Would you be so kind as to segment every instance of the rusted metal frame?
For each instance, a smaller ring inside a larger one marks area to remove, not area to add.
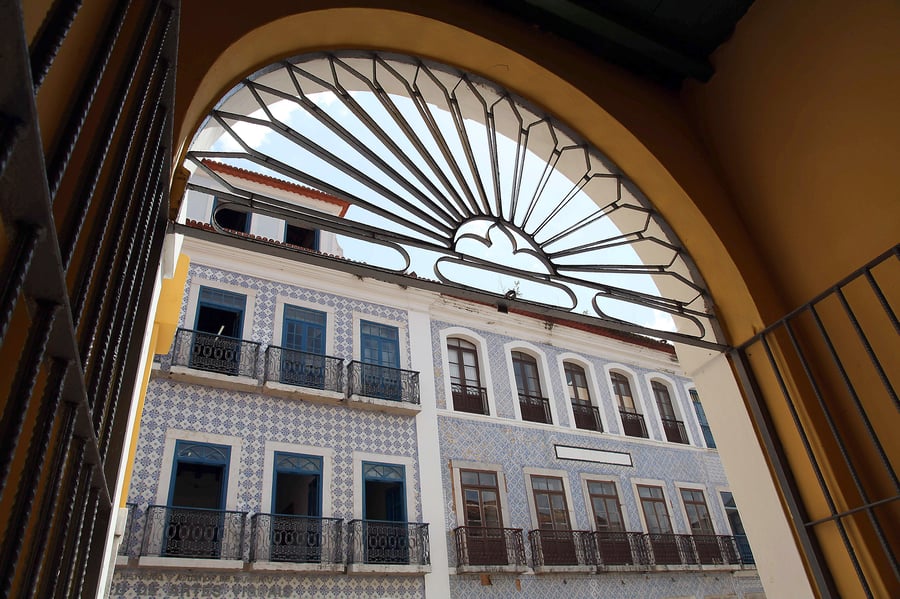
[[[64,269],[68,269],[90,208],[95,199],[95,192],[105,166],[116,133],[120,128],[121,118],[142,61],[147,52],[149,42],[160,11],[161,4],[157,4],[147,17],[136,48],[132,51],[129,63],[119,74],[116,90],[110,95],[117,99],[111,115],[107,114],[101,130],[95,131],[88,152],[92,159],[92,165],[81,172],[74,194],[75,205],[71,207],[62,226],[58,228],[59,243]],[[129,140],[144,110],[151,89],[148,85],[137,91],[141,101],[136,101],[121,129]],[[152,81],[153,74],[160,62],[166,28],[164,24],[154,47],[150,50],[153,54],[150,63],[151,75],[146,79]],[[123,160],[127,161],[127,151]]]
[[[44,356],[56,317],[59,304],[42,300],[37,302],[37,313],[21,354],[0,421],[0,495],[4,494],[9,481],[10,469],[22,434],[26,416],[39,373],[44,361]]]
[[[73,109],[68,113],[62,134],[47,158],[47,171],[50,203],[54,202],[70,159],[94,100],[95,96],[114,50],[131,5],[131,0],[113,2],[114,12],[90,63],[89,70],[82,79],[83,83],[72,105]]]
[[[863,503],[870,504],[871,500],[849,454],[847,446],[838,428],[833,415],[825,400],[820,387],[815,377],[797,338],[793,331],[790,320],[786,320],[783,325],[791,341],[794,350],[801,364],[818,404],[819,408],[827,423],[832,437],[837,444],[840,453]],[[873,512],[869,510],[867,514],[878,538],[898,578],[900,578],[897,562],[890,549],[883,528]],[[870,437],[877,450],[888,473],[894,476],[895,490],[898,488],[896,479],[881,445],[873,435],[874,431],[869,430]],[[811,310],[817,323],[822,325],[812,305]],[[832,508],[832,514],[837,514],[836,510]],[[805,523],[806,526],[814,526],[810,523]],[[837,361],[837,355],[831,356]],[[825,329],[819,329],[823,334]]]
[[[53,461],[38,515],[39,526],[27,560],[24,562],[27,569],[23,581],[27,581],[28,597],[36,596],[41,578],[42,569],[47,560],[48,548],[54,546],[47,544],[58,514],[57,509],[62,496],[60,492],[63,482],[63,476],[74,432],[78,404],[64,402],[62,410],[64,419],[55,444]]]
[[[729,354],[761,441],[791,520],[797,524],[793,528],[816,588],[822,599],[836,599],[840,597],[818,541],[812,533],[802,523],[809,521],[808,512],[801,500],[801,496],[783,446],[774,426],[769,408],[764,402],[762,394],[746,353],[750,347],[761,339],[765,333],[761,333],[740,347],[731,350]]]
[[[24,286],[26,277],[30,268],[43,228],[37,225],[20,221],[14,224],[15,238],[12,251],[9,252],[3,268],[3,289],[0,298],[0,337],[0,343],[2,343],[13,315],[14,310]]]
[[[83,3],[82,0],[56,0],[41,25],[29,49],[33,86],[36,93],[48,73]]]
[[[119,332],[119,337],[116,342],[118,349],[119,363],[115,369],[115,378],[103,403],[102,427],[99,431],[99,437],[101,459],[105,460],[125,374],[125,365],[130,352],[132,336],[124,336],[124,331],[133,331],[136,317],[138,312],[137,308],[142,297],[150,263],[151,251],[158,237],[165,234],[166,222],[159,219],[165,196],[163,176],[165,150],[161,148],[159,155],[161,160],[155,171],[155,192],[151,197],[151,213],[141,232],[139,240],[140,253],[133,267],[129,268],[130,278],[126,287],[128,291],[124,304],[128,309],[124,311],[124,321],[113,325]]]
[[[148,199],[153,196],[147,193],[157,186],[164,159],[164,148],[157,137],[157,144],[153,158],[138,179],[143,190],[137,198],[132,198],[132,202],[137,202],[139,206],[137,217],[128,230],[132,232],[123,257],[117,262],[119,266],[113,293],[115,303],[108,317],[102,350],[93,369],[88,392],[90,398],[94,431],[103,444],[101,433],[103,431],[111,398],[112,380],[121,361],[120,347],[125,336],[124,321],[131,310],[131,299],[135,284],[135,277],[141,254],[148,248],[144,247],[149,224],[157,207]]]
[[[51,540],[47,545],[47,550],[43,555],[42,567],[35,581],[34,595],[40,597],[53,597],[56,591],[56,587],[61,575],[61,568],[65,553],[68,532],[75,507],[80,483],[82,470],[85,462],[87,450],[87,441],[83,438],[75,436],[72,443],[68,445],[67,460],[68,464],[65,475],[65,481],[60,495],[66,502],[61,511],[58,506],[54,506],[53,515],[59,519],[54,518]]]
[[[91,487],[90,482],[93,476],[93,467],[89,464],[83,464],[78,473],[78,483],[73,504],[73,514],[69,521],[65,539],[63,557],[59,575],[54,583],[54,591],[52,595],[60,597],[67,597],[71,596],[68,590],[71,586],[78,559],[78,553],[82,538],[89,494]]]
[[[92,486],[86,504],[86,518],[83,523],[83,529],[79,537],[79,545],[76,551],[76,561],[73,565],[67,597],[82,597],[87,571],[90,564],[91,550],[100,502],[99,487]]]
[[[20,120],[10,115],[0,112],[0,178],[4,174],[16,146],[22,135],[23,126]]]
[[[54,357],[50,362],[49,375],[45,387],[36,421],[36,425],[31,437],[21,478],[18,483],[12,508],[10,510],[5,534],[0,552],[0,588],[5,589],[3,596],[8,596],[25,538],[25,533],[31,514],[47,455],[47,451],[62,395],[63,387],[70,362]],[[42,525],[42,521],[38,521],[38,526]]]

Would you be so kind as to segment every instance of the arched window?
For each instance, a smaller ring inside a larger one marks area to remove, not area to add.
[[[543,396],[537,362],[534,357],[519,351],[513,351],[511,354],[522,419],[528,421],[551,424],[552,420],[548,398]]]
[[[477,348],[474,343],[458,338],[447,338],[447,344],[451,385],[451,391],[454,410],[459,411],[480,414],[489,414],[486,389],[482,386],[478,361]]]
[[[564,369],[566,382],[572,407],[576,427],[580,429],[602,431],[602,427],[598,408],[592,404],[585,371],[582,367],[571,362],[564,362]]]
[[[683,422],[678,419],[671,397],[668,387],[664,384],[655,380],[651,382],[651,386],[659,411],[664,431],[668,441],[687,444],[688,438]]]
[[[643,415],[638,412],[631,388],[630,382],[626,376],[617,372],[610,372],[610,378],[614,393],[616,397],[624,432],[628,436],[648,438],[648,434],[644,420]]]

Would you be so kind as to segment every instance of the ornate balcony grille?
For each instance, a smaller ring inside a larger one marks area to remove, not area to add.
[[[693,535],[692,539],[694,544],[697,558],[700,564],[741,564],[740,555],[734,537],[721,535]]]
[[[147,556],[180,557],[237,560],[243,559],[245,516],[244,512],[150,505],[147,510],[141,554]]]
[[[648,435],[643,415],[635,412],[631,412],[620,410],[625,435],[635,437],[639,437],[648,438]]]
[[[665,434],[668,441],[671,442],[686,444],[689,442],[683,422],[673,419],[662,418],[662,423]]]
[[[572,407],[576,426],[578,429],[598,431],[602,432],[603,430],[598,408],[588,402],[576,401],[572,400]]]
[[[430,565],[430,557],[428,523],[378,521],[370,520],[351,520],[349,524],[348,542],[349,546],[349,563],[415,565]]]
[[[617,531],[597,531],[592,534],[597,554],[598,563],[605,566],[620,565],[645,565],[650,563],[645,537],[644,533]]]
[[[419,376],[418,372],[353,361],[348,366],[349,382],[349,395],[357,395],[392,401],[420,404],[419,383]]]
[[[592,534],[590,531],[555,530],[533,530],[528,533],[534,566],[559,566],[588,565],[596,563]]]
[[[489,414],[488,408],[486,388],[480,387],[469,386],[457,383],[451,383],[451,390],[454,410],[464,412],[479,414]]]
[[[136,503],[126,503],[127,515],[122,538],[117,551],[117,555],[122,556],[130,556],[130,547],[134,536]]]
[[[552,423],[549,400],[548,398],[519,393],[519,401],[522,419],[526,421],[536,422],[550,424]]]
[[[502,565],[525,566],[526,561],[523,534],[522,529],[472,527],[462,526],[454,530],[457,554],[457,564],[463,566]]]
[[[176,335],[172,364],[217,373],[255,378],[260,344],[256,342],[249,341],[203,332],[179,328]]]
[[[329,391],[342,392],[344,388],[343,359],[275,346],[268,346],[265,352],[265,380],[302,387]]]
[[[698,563],[693,541],[691,535],[650,533],[645,536],[650,555],[650,563],[656,565],[689,565]]]
[[[288,515],[256,514],[251,517],[251,534],[250,561],[338,564],[343,562],[342,531],[343,519]]]

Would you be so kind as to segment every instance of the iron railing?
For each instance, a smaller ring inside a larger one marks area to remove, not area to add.
[[[137,507],[135,503],[126,503],[127,515],[122,537],[117,551],[117,555],[122,556],[129,556],[131,543],[132,543],[133,531],[135,524],[135,511]]]
[[[650,562],[644,533],[620,531],[594,531],[593,536],[593,544],[596,550],[597,564],[606,566],[650,564]]]
[[[144,527],[144,537],[140,555],[149,556],[199,558],[231,560],[243,560],[245,512],[152,505],[147,508]]]
[[[741,563],[747,565],[755,565],[755,560],[746,534],[737,534],[733,536]]]
[[[622,410],[620,410],[620,413],[623,425],[623,431],[627,436],[648,438],[648,434],[643,415],[639,413]]]
[[[256,342],[182,328],[177,331],[172,361],[174,365],[184,366],[199,370],[214,372],[222,374],[255,378],[260,344]]]
[[[344,384],[343,359],[275,346],[268,346],[265,351],[265,380],[290,385],[320,390],[340,392],[344,391]]]
[[[458,383],[451,383],[451,390],[454,410],[464,412],[479,414],[489,414],[488,407],[486,388],[480,387],[470,386]]]
[[[428,529],[428,523],[382,521],[370,520],[351,520],[348,526],[348,540],[349,548],[348,563],[363,564],[430,565],[430,553]]]
[[[572,406],[575,423],[578,429],[597,431],[602,432],[603,430],[598,408],[589,402],[572,400]]]
[[[411,371],[355,361],[351,361],[348,368],[349,384],[348,394],[414,404],[420,404],[419,379],[419,372]]]
[[[250,561],[257,561],[333,564],[343,563],[342,532],[343,519],[289,515],[255,514],[251,518],[251,532]]]
[[[685,427],[682,421],[674,419],[662,418],[663,430],[668,441],[677,443],[688,444],[688,439]]]
[[[688,565],[697,564],[698,561],[690,535],[665,533],[649,533],[645,536],[650,558],[650,565]]]
[[[524,567],[526,562],[524,541],[522,529],[460,526],[453,530],[456,542],[457,562],[459,566],[483,566],[502,565],[519,566]]]
[[[522,419],[526,421],[551,424],[552,420],[550,409],[549,398],[519,393],[519,402]]]
[[[563,566],[592,565],[596,563],[595,550],[591,531],[555,530],[533,530],[528,533],[534,567],[545,566]]]

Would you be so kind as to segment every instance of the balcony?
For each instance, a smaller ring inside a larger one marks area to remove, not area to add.
[[[707,565],[739,566],[741,562],[739,552],[732,536],[706,535],[658,534],[652,533],[645,536],[652,565],[663,566],[677,565],[697,567]]]
[[[137,506],[133,503],[126,503],[126,518],[124,524],[121,529],[121,539],[117,551],[117,563],[127,563],[130,553],[132,543],[135,536],[134,532],[135,524],[135,513]]]
[[[575,424],[578,429],[602,432],[603,430],[598,408],[586,401],[580,401],[572,400],[572,407],[574,416]]]
[[[457,571],[461,573],[472,572],[523,572],[527,570],[522,529],[472,527],[462,526],[454,530],[457,555]]]
[[[752,553],[748,538],[745,534],[737,534],[733,536],[738,551],[740,562],[745,565],[755,565],[755,559]]]
[[[251,517],[251,532],[250,553],[251,569],[256,570],[344,572],[342,544],[343,519],[288,515],[256,514]]]
[[[451,383],[451,389],[454,411],[473,413],[485,415],[489,413],[487,399],[486,387],[479,387],[469,386],[457,383]]]
[[[344,383],[343,359],[275,346],[268,346],[265,352],[265,387],[282,396],[335,402],[343,399]]]
[[[519,393],[519,402],[522,419],[525,421],[552,424],[552,419],[550,409],[549,399],[544,397],[536,396],[527,394]]]
[[[243,390],[259,388],[256,373],[260,343],[203,332],[185,329],[177,329],[172,359],[171,374],[173,378],[204,382],[216,381],[219,386]]]
[[[648,435],[643,415],[639,413],[624,410],[620,410],[620,413],[623,425],[623,431],[625,435],[635,437],[648,438]]]
[[[688,444],[688,437],[683,422],[675,419],[662,418],[662,424],[666,437],[669,442]]]
[[[588,531],[556,530],[532,530],[528,534],[531,548],[535,574],[555,572],[595,572],[596,557],[594,551],[592,533]]]
[[[150,505],[147,510],[144,527],[144,534],[139,565],[197,567],[215,569],[240,569],[243,565],[245,512]]]
[[[426,523],[365,520],[351,520],[348,529],[348,539],[349,549],[347,572],[351,574],[358,573],[370,573],[418,575],[431,572],[428,527]]]
[[[420,412],[419,375],[418,372],[353,361],[348,366],[348,399],[350,404],[358,407],[375,409],[390,412],[413,414]]]
[[[632,566],[649,564],[649,557],[643,533],[619,531],[595,531],[593,535],[593,544],[595,548],[598,565],[602,568],[613,566]]]

